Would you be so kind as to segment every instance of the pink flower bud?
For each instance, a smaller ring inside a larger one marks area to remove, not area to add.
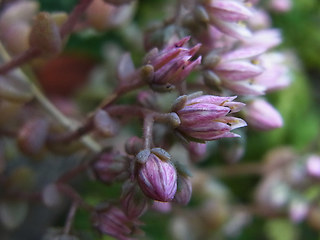
[[[174,201],[182,205],[186,205],[189,203],[192,193],[192,187],[190,179],[190,177],[181,175],[179,175],[178,178],[178,186],[177,191],[174,198]]]
[[[19,1],[17,2],[12,2],[6,6],[1,13],[0,20],[0,37],[7,50],[13,55],[20,54],[25,51],[29,48],[29,36],[31,29],[31,22],[39,7],[39,3],[32,1]]]
[[[93,165],[93,169],[98,179],[105,183],[109,184],[117,180],[122,180],[128,177],[129,175],[128,168],[129,170],[129,161],[126,157],[116,153],[112,153],[105,152],[100,155]]]
[[[215,73],[222,79],[226,79],[230,81],[236,81],[249,79],[259,75],[263,72],[263,69],[259,66],[248,61],[244,60],[240,60],[238,61],[222,62],[218,64],[215,68]]]
[[[209,22],[218,29],[225,34],[233,37],[239,39],[244,39],[251,36],[251,32],[242,24],[239,24],[240,21],[248,20],[253,14],[249,8],[245,6],[245,5],[242,1],[226,0],[206,0],[202,3],[209,16]]]
[[[222,86],[230,90],[234,93],[240,95],[258,96],[266,94],[265,93],[266,87],[256,84],[253,83],[255,82],[251,80],[239,81],[229,81],[225,80],[222,82]]]
[[[98,230],[104,234],[106,234],[116,238],[120,240],[133,240],[136,238],[131,237],[135,232],[139,223],[137,220],[133,220],[129,219],[123,211],[117,207],[113,206],[109,206],[108,208],[102,210],[98,210],[93,216],[93,224]]]
[[[102,110],[98,110],[94,116],[93,118],[94,126],[98,132],[105,136],[106,137],[110,137],[115,136],[116,132],[117,134],[118,127],[117,123],[112,119],[106,111]]]
[[[257,30],[260,29],[265,29],[269,28],[271,24],[271,20],[269,14],[265,11],[261,9],[256,9],[258,8],[254,9],[253,10],[253,15],[248,21],[248,23],[251,29]]]
[[[241,119],[233,117],[228,117],[227,114],[231,112],[238,112],[245,104],[238,102],[232,102],[236,97],[222,97],[207,95],[202,96],[193,98],[189,97],[184,107],[176,111],[181,121],[180,125],[177,129],[181,134],[187,138],[199,141],[207,141],[214,140],[225,137],[239,137],[239,135],[229,132],[233,129],[246,126],[246,123]]]
[[[283,123],[282,117],[281,116],[279,112],[269,103],[263,99],[256,99],[249,103],[248,103],[244,111],[245,111],[245,119],[248,123],[248,125],[258,130],[266,131],[282,127]]]
[[[245,40],[243,44],[245,45],[243,46],[254,47],[259,47],[265,50],[275,47],[282,43],[282,39],[281,32],[277,29],[264,29],[254,33],[252,37]]]
[[[204,143],[191,142],[188,144],[188,148],[191,160],[195,163],[200,162],[203,160],[206,155],[207,145],[208,144]]]
[[[151,80],[151,85],[163,85],[170,84],[174,85],[182,82],[189,74],[195,67],[201,63],[201,57],[199,57],[193,61],[191,59],[200,48],[200,44],[197,45],[190,49],[182,46],[190,39],[190,37],[186,37],[172,45],[170,45],[161,51],[159,53],[157,49],[151,50],[146,58],[146,64],[152,65],[154,69],[154,76]]]
[[[119,26],[127,22],[132,16],[134,8],[134,4],[128,4],[122,5],[122,1],[116,1],[121,4],[116,5],[107,3],[107,1],[99,0],[93,0],[86,12],[86,17],[89,24],[98,31],[103,31],[115,27]],[[127,1],[128,3],[131,1]]]
[[[209,0],[211,1],[206,1],[206,2],[205,6],[211,17],[221,20],[229,22],[236,22],[245,20],[249,19],[252,15],[252,13],[241,1],[227,0]]]
[[[285,88],[289,86],[291,82],[290,71],[288,66],[286,62],[287,60],[286,56],[279,52],[275,53],[268,53],[263,55],[258,58],[261,66],[265,69],[263,73],[258,76],[254,78],[254,82],[257,84],[265,87],[267,92],[269,92]]]
[[[121,197],[121,201],[124,211],[128,217],[129,219],[133,219],[138,218],[147,210],[148,204],[147,198],[145,196],[141,191],[139,187],[134,183],[130,181],[127,181],[123,186],[123,192]]]
[[[174,197],[177,187],[177,176],[176,169],[170,161],[163,161],[160,157],[153,153],[150,153],[148,157],[146,163],[137,165],[137,180],[141,189],[145,195],[155,200],[165,202],[171,201]]]

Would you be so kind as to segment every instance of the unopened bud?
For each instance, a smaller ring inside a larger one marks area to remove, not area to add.
[[[97,160],[93,165],[93,169],[98,179],[107,184],[109,184],[115,181],[123,180],[127,178],[129,175],[128,171],[129,169],[129,161],[126,157],[116,153],[112,153],[105,152],[107,153],[102,153]]]
[[[121,201],[124,211],[128,217],[129,219],[133,219],[138,218],[147,210],[148,204],[147,198],[145,196],[141,191],[137,184],[134,183],[130,181],[127,181],[123,186],[123,192],[121,197]]]
[[[172,163],[168,161],[164,161],[157,156],[153,153],[150,153],[145,163],[141,165],[137,166],[137,180],[139,184],[141,189],[145,195],[155,200],[164,202],[171,201],[174,197],[177,187],[177,175],[176,170]],[[164,155],[162,153],[162,158]]]
[[[207,150],[207,145],[206,143],[190,142],[188,145],[188,149],[192,162],[196,163],[201,162],[205,158]]]
[[[177,187],[177,191],[174,198],[174,201],[182,205],[186,205],[189,203],[192,193],[192,187],[190,179],[188,176],[178,175]]]
[[[278,111],[269,103],[266,101],[262,99],[256,99],[251,102],[247,104],[246,108],[244,109],[245,113],[245,120],[247,121],[248,125],[258,130],[265,131],[266,131],[282,127],[283,123],[283,121],[282,117]]]
[[[96,129],[105,136],[108,137],[114,136],[116,133],[118,129],[117,123],[113,121],[107,112],[103,110],[99,110],[94,116],[94,119],[93,119]]]
[[[109,28],[110,26],[110,17],[115,9],[115,7],[109,4],[104,3],[102,0],[93,0],[92,2],[86,11],[86,17],[88,24],[98,31],[103,31]]]
[[[18,139],[19,146],[22,151],[27,154],[31,154],[32,155],[37,154],[41,151],[45,144],[47,138],[49,125],[48,121],[45,119],[36,118],[38,119],[32,119],[25,123],[25,124],[19,132]]]
[[[137,221],[129,219],[123,211],[123,210],[115,206],[110,206],[106,208],[96,211],[93,216],[93,224],[98,230],[104,234],[107,234],[116,238],[117,239],[132,239],[131,236],[135,233],[136,229],[139,224]]]
[[[61,50],[62,44],[58,26],[57,25],[52,18],[49,13],[43,12],[42,12],[37,15],[33,24],[29,39],[30,45],[32,47],[34,47],[40,50],[43,55],[54,55],[60,52]]]

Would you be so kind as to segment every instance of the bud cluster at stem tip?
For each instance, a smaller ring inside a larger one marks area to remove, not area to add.
[[[237,97],[222,97],[210,95],[204,95],[195,94],[187,96],[185,95],[178,98],[173,106],[173,111],[177,113],[181,121],[181,123],[177,129],[177,131],[183,135],[186,139],[197,141],[209,141],[227,137],[240,137],[236,134],[229,131],[245,126],[247,125],[242,119],[230,116],[226,116],[230,113],[238,112],[243,108],[245,104],[238,102],[232,102]]]
[[[174,166],[170,161],[170,156],[167,152],[162,149],[155,148],[150,151],[146,150],[141,151],[137,156],[136,177],[139,185],[143,193],[150,198],[159,201],[166,202],[170,201],[174,198],[177,188],[177,175],[176,170]],[[139,158],[144,158],[144,161],[139,160]]]

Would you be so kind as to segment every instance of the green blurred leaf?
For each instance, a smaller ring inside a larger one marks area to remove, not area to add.
[[[278,219],[274,220],[269,220],[265,225],[265,229],[266,235],[269,240],[292,240],[299,239],[299,233],[297,228],[289,220],[281,219]]]

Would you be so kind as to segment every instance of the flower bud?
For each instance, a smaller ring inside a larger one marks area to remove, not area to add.
[[[191,59],[200,48],[199,44],[190,49],[182,46],[190,39],[190,37],[186,37],[172,45],[168,46],[159,52],[154,49],[150,51],[145,60],[147,65],[148,64],[152,65],[154,69],[154,76],[150,81],[150,85],[156,90],[162,91],[171,90],[171,85],[175,85],[181,83],[197,65],[199,65],[201,61],[201,57],[199,57],[193,61]]]
[[[238,22],[249,19],[253,14],[245,5],[242,1],[224,0],[210,0],[206,1],[202,1],[202,4],[207,13],[209,17],[209,23],[217,28],[222,32],[228,35],[238,39],[243,39],[249,37],[251,34],[249,30]]]
[[[147,198],[145,196],[137,185],[129,180],[123,186],[123,190],[121,198],[121,202],[123,207],[124,212],[125,212],[129,219],[133,219],[138,218],[147,210],[148,204]]]
[[[165,160],[161,158],[158,153],[149,153],[147,160],[144,164],[138,164],[137,169],[137,180],[141,189],[145,195],[155,200],[165,202],[171,201],[174,197],[177,187],[177,175],[176,170],[172,163],[168,161],[166,155],[168,154],[162,154],[165,156]]]
[[[130,4],[126,4],[122,5],[123,1],[112,1],[113,5],[108,2],[110,1],[97,0],[93,0],[86,12],[86,18],[88,23],[94,28],[98,31],[104,31],[111,28],[119,26],[127,22],[132,16],[134,9],[134,2]],[[121,3],[122,6],[117,6],[121,4],[113,4],[116,3]],[[128,3],[131,1],[127,1]]]
[[[190,157],[192,161],[192,162],[196,163],[200,162],[204,159],[206,155],[207,145],[206,143],[190,142],[188,145],[188,149]]]
[[[11,54],[16,55],[20,54],[25,51],[29,48],[29,42],[28,40],[31,29],[31,22],[33,17],[37,12],[39,7],[39,3],[32,1],[20,1],[16,2],[12,2],[1,12],[0,21],[0,30],[1,34],[0,38],[6,48]]]
[[[105,209],[99,210],[94,213],[93,218],[93,224],[98,230],[104,234],[106,234],[116,238],[117,239],[130,240],[134,240],[130,237],[136,232],[139,221],[129,219],[123,211],[119,208],[115,206],[110,206]]]
[[[189,202],[191,198],[192,192],[192,187],[190,179],[190,177],[182,175],[178,175],[177,186],[177,191],[174,198],[174,201],[182,205],[187,205]]]
[[[191,140],[198,141],[210,141],[225,137],[239,137],[239,135],[230,132],[230,130],[241,127],[246,126],[246,123],[242,119],[226,116],[228,113],[237,112],[245,105],[239,102],[232,102],[236,97],[222,97],[207,95],[197,97],[193,97],[189,96],[187,101],[184,107],[176,112],[181,120],[181,123],[177,129],[182,135]]]
[[[62,43],[61,37],[59,31],[59,29],[57,25],[52,18],[49,13],[44,12],[40,12],[36,17],[32,27],[29,39],[30,45],[32,47],[34,47],[40,50],[42,54],[47,55],[54,55],[60,52],[61,51]]]
[[[122,180],[126,179],[129,175],[129,159],[117,153],[107,152],[105,152],[100,155],[93,165],[93,169],[95,173],[97,178],[101,181],[107,184],[109,184],[113,182],[113,181]]]
[[[113,121],[107,112],[103,110],[98,110],[94,116],[94,119],[93,117],[94,124],[97,130],[105,136],[108,137],[114,136],[116,133],[118,129],[118,127],[115,121]]]
[[[49,125],[48,121],[45,119],[36,118],[38,119],[32,119],[25,123],[25,124],[19,132],[18,141],[20,149],[25,153],[28,154],[34,155],[40,153],[44,146],[47,138]]]
[[[248,103],[244,111],[245,113],[245,120],[248,122],[249,126],[253,127],[255,129],[263,131],[266,131],[282,127],[283,123],[283,122],[282,118],[280,114],[271,104],[266,101],[262,99],[256,99],[249,103]]]

